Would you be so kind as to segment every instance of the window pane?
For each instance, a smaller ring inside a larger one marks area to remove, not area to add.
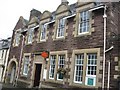
[[[59,58],[58,63],[58,70],[60,68],[64,68],[65,59],[65,55],[59,55],[58,58]],[[58,79],[63,79],[63,73],[58,73]]]
[[[59,37],[64,36],[64,32],[65,22],[65,18],[64,20],[63,18],[59,20],[59,23],[57,33],[57,37]]]
[[[29,29],[28,34],[28,43],[31,43],[33,38],[33,29]]]
[[[88,11],[83,11],[85,12],[81,12],[80,15],[80,24],[79,27],[80,25],[79,31],[80,29],[79,33],[81,33],[88,32],[89,28],[89,15]]]
[[[23,71],[23,75],[27,75],[28,74],[29,64],[29,56],[25,56],[24,61],[24,66]]]
[[[77,82],[82,82],[83,72],[83,66],[84,54],[77,54],[79,55],[75,55],[75,76],[74,81]]]
[[[58,79],[63,79],[63,75],[64,74],[60,73],[59,72]]]
[[[97,58],[97,54],[88,54],[88,58],[87,69],[88,69],[87,74],[90,75],[96,75],[96,69],[97,65],[96,67]]]
[[[46,35],[47,25],[43,24],[42,26],[41,33],[41,40],[45,39]]]
[[[57,56],[53,55],[50,57],[50,67],[49,78],[54,78],[55,67],[55,63],[56,57]]]
[[[19,43],[20,38],[20,34],[17,32],[16,31],[15,38],[15,45],[16,47]]]

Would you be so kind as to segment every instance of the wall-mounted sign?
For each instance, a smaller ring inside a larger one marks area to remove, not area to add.
[[[45,51],[41,53],[41,55],[43,58],[47,58],[48,56],[48,52],[45,52]]]

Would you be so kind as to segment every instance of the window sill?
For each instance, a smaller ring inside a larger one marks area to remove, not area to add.
[[[99,88],[96,86],[89,86],[82,83],[77,83],[73,82],[70,86],[72,87],[76,87],[87,88],[92,88],[90,89],[95,88]]]
[[[13,45],[13,47],[19,47],[19,45]]]
[[[41,43],[46,42],[46,38],[45,40],[40,40],[36,43]]]
[[[31,43],[27,43],[24,45],[32,45],[32,41]]]
[[[85,32],[81,33],[78,33],[79,37],[81,35],[82,36],[83,35],[87,35],[91,32]]]
[[[63,81],[63,79],[57,79],[57,81]]]
[[[53,40],[55,41],[58,40],[64,40],[65,38],[65,36],[61,36],[63,37],[57,37]]]
[[[83,33],[79,33],[74,37],[81,37],[91,35],[91,32],[87,32]]]
[[[74,81],[74,83],[78,84],[82,84],[82,82],[80,82]]]
[[[64,80],[65,79],[61,80],[58,80],[58,79],[54,82],[56,83],[63,84]]]
[[[49,78],[50,80],[54,80],[54,78]]]
[[[27,75],[23,75],[22,73],[21,77],[26,78],[29,76]]]

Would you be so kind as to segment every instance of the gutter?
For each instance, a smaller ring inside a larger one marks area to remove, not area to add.
[[[63,18],[63,19],[67,19],[75,16],[77,14],[75,14],[68,16]],[[47,25],[55,22],[55,20],[51,21],[44,24]]]
[[[75,16],[77,14],[75,14],[68,16],[63,18],[63,19],[67,19]]]
[[[55,20],[51,21],[44,24],[47,25],[55,22]]]
[[[89,11],[94,11],[99,9],[104,8],[103,4],[102,6],[98,6],[90,9]]]

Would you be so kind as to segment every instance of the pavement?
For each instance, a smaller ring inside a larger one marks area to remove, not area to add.
[[[2,90],[12,88],[17,88],[12,85],[12,84],[0,83],[0,90]]]
[[[2,83],[0,83],[0,90],[2,89]]]

